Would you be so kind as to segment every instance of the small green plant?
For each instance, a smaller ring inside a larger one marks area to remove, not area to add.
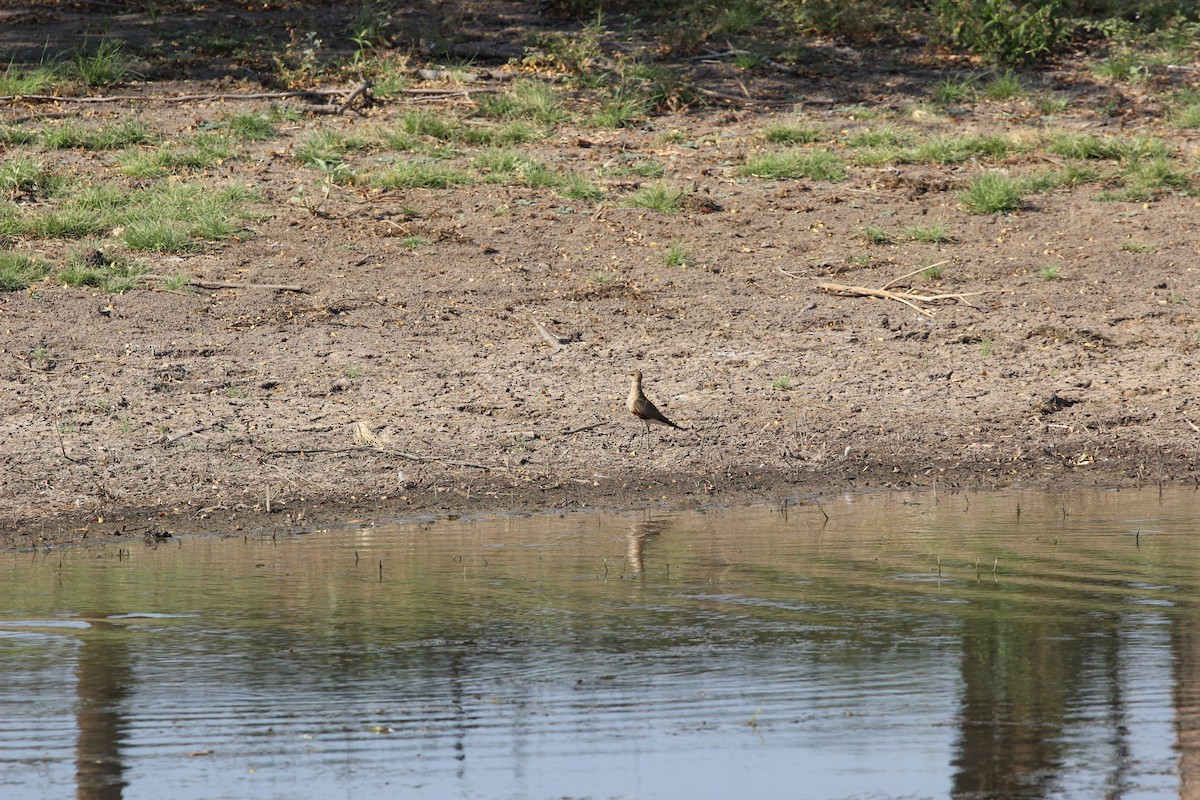
[[[860,235],[869,242],[873,244],[891,244],[895,242],[895,236],[883,228],[866,224],[860,231]]]
[[[959,192],[959,198],[965,211],[972,214],[998,214],[1010,212],[1020,207],[1025,188],[1021,182],[1001,173],[986,173],[973,181],[964,189]]]
[[[939,263],[927,266],[921,270],[920,274],[926,281],[935,281],[941,279],[944,273],[944,265]]]
[[[361,377],[365,370],[360,366],[353,366],[345,369],[345,378],[354,379]]]
[[[38,141],[44,146],[51,149],[61,149],[74,148],[88,150],[108,150],[146,142],[150,139],[150,133],[146,125],[142,122],[130,119],[117,124],[96,129],[89,128],[72,121],[57,125],[47,127],[38,134]]]
[[[750,71],[766,63],[769,59],[763,55],[746,51],[740,51],[734,54],[733,61],[739,68],[745,71]]]
[[[1097,63],[1093,70],[1096,76],[1110,80],[1128,83],[1140,83],[1149,77],[1149,66],[1145,58],[1141,53],[1130,50],[1123,50]]]
[[[1043,115],[1055,115],[1060,114],[1067,110],[1070,106],[1070,101],[1068,97],[1059,93],[1051,93],[1043,95],[1039,101],[1039,112]]]
[[[63,70],[60,64],[52,63],[44,63],[35,68],[27,70],[17,68],[11,61],[0,75],[0,96],[48,94],[62,81]]]
[[[39,197],[54,194],[64,185],[64,179],[46,168],[39,162],[17,156],[0,162],[0,193],[10,197],[20,194],[26,194]]]
[[[477,101],[478,112],[481,116],[507,119],[525,119],[549,125],[557,124],[566,118],[566,113],[563,109],[557,92],[550,86],[540,82],[526,81],[515,84],[511,90],[504,93],[480,96]]]
[[[633,176],[647,178],[659,178],[665,175],[665,166],[659,161],[652,159],[639,159],[631,161],[624,161],[613,164],[607,164],[599,170],[600,174],[607,176]]]
[[[141,275],[145,274],[146,270],[142,264],[130,258],[110,256],[92,246],[88,245],[74,250],[68,255],[65,268],[57,275],[65,284],[71,286],[90,286],[102,289],[105,293],[121,293],[135,288]]]
[[[470,175],[457,169],[437,163],[419,162],[398,163],[391,168],[371,176],[371,183],[382,188],[401,189],[424,188],[448,188],[455,185],[468,184],[472,182]]]
[[[902,232],[905,237],[913,241],[928,243],[945,243],[953,241],[948,226],[940,222],[935,222],[927,225],[915,225],[904,228]]]
[[[410,250],[416,250],[431,244],[430,240],[420,236],[407,236],[400,240],[400,244],[404,247]]]
[[[671,244],[664,253],[664,264],[668,267],[686,267],[690,265],[690,259],[685,248],[679,244]]]
[[[195,251],[197,246],[182,224],[174,220],[155,218],[135,221],[124,228],[122,238],[128,248],[134,252],[183,253]]]
[[[162,288],[169,291],[180,292],[186,292],[190,291],[192,277],[189,273],[183,272],[177,272],[167,277],[161,284]]]
[[[976,94],[975,83],[977,78],[962,78],[946,77],[935,83],[932,92],[932,98],[937,103],[945,105],[969,102],[975,98]]]
[[[275,122],[270,115],[261,113],[240,113],[227,116],[221,124],[234,138],[246,141],[262,141],[272,138],[275,134]]]
[[[827,150],[813,150],[809,151],[786,151],[766,154],[752,159],[737,169],[737,175],[771,179],[808,179],[835,182],[843,180],[847,175],[840,158],[835,154]]]
[[[980,346],[981,356],[986,357],[990,356],[993,351],[993,341],[988,337],[984,337],[981,339]]]
[[[779,390],[788,390],[792,388],[792,376],[781,376],[774,379],[772,383],[772,388]]]
[[[1047,264],[1042,267],[1038,273],[1038,276],[1045,281],[1055,281],[1060,279],[1061,275],[1058,265],[1052,264]]]
[[[130,177],[151,178],[187,171],[203,170],[217,165],[235,155],[235,149],[232,140],[223,135],[211,134],[199,134],[180,146],[166,146],[150,150],[127,150],[117,160],[122,172]]]
[[[896,147],[910,143],[913,137],[910,133],[897,129],[891,125],[874,128],[866,128],[856,132],[846,140],[847,146],[853,148],[873,148]]]
[[[747,33],[760,24],[763,18],[762,9],[755,3],[743,0],[726,4],[720,10],[714,23],[715,30],[727,34],[736,36]]]
[[[562,175],[557,189],[561,195],[569,198],[588,201],[600,201],[604,195],[603,191],[593,183],[577,173],[572,172]]]
[[[1157,251],[1157,246],[1152,244],[1140,242],[1130,238],[1121,244],[1121,250],[1132,253],[1152,253]]]
[[[133,74],[132,61],[126,52],[125,43],[119,40],[105,38],[97,45],[95,52],[89,55],[82,49],[86,44],[72,51],[71,58],[70,75],[90,87],[104,87],[118,84]]]
[[[674,213],[680,210],[685,193],[684,190],[661,183],[656,183],[642,188],[629,197],[622,203],[625,207],[636,208],[642,208],[667,213]]]
[[[792,145],[815,143],[823,139],[823,133],[817,128],[812,126],[778,123],[767,126],[762,133],[765,140],[773,144]]]
[[[1018,64],[1031,61],[1048,52],[1062,40],[1070,29],[1065,25],[1060,0],[1036,0],[1020,3],[1010,0],[935,0],[933,7],[939,27],[951,41],[990,62],[1001,64]]]
[[[1024,96],[1027,92],[1023,83],[1012,71],[1007,70],[995,77],[984,86],[983,96],[989,100],[998,101],[1009,100]]]
[[[1178,106],[1172,109],[1170,116],[1171,123],[1177,127],[1188,129],[1200,128],[1200,100],[1195,100]]]
[[[16,291],[28,288],[31,284],[44,278],[49,274],[50,267],[48,263],[41,259],[8,251],[0,251],[0,292]]]
[[[606,128],[615,128],[630,127],[636,122],[646,117],[650,110],[650,104],[647,98],[635,90],[628,90],[620,86],[613,94],[604,100],[592,120],[595,125]]]
[[[1160,140],[1148,138],[1105,137],[1092,134],[1063,133],[1051,137],[1048,143],[1050,153],[1071,158],[1084,159],[1134,161],[1148,158],[1165,157],[1169,151],[1165,143]]]

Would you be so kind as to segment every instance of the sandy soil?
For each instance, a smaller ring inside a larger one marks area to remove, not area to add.
[[[385,121],[405,104],[379,103],[358,116],[311,115],[194,181],[251,183],[263,197],[249,238],[192,255],[147,257],[151,271],[240,284],[292,284],[304,292],[242,287],[167,292],[153,285],[116,296],[48,281],[0,298],[0,544],[12,546],[204,529],[291,530],[361,518],[662,503],[685,506],[795,497],[860,487],[1124,484],[1196,481],[1200,412],[1195,403],[1200,207],[1196,197],[1170,192],[1146,204],[1098,201],[1096,184],[1033,195],[1017,214],[981,217],[963,212],[955,191],[986,168],[1031,175],[1053,166],[1033,157],[990,165],[854,167],[845,183],[737,178],[736,167],[766,146],[759,133],[771,121],[798,118],[832,132],[867,127],[850,106],[866,105],[915,128],[957,134],[1071,128],[1097,133],[1160,136],[1195,164],[1196,135],[1161,121],[1155,95],[1182,80],[1177,73],[1138,87],[1100,84],[1060,65],[1034,75],[1040,87],[1069,93],[1072,108],[1057,117],[1038,116],[1036,99],[979,104],[949,116],[913,117],[909,110],[941,73],[874,53],[829,47],[835,66],[790,75],[693,62],[694,77],[717,92],[746,94],[744,102],[711,101],[624,131],[567,125],[524,151],[555,166],[585,172],[646,157],[663,162],[668,183],[690,190],[683,211],[669,214],[568,200],[546,189],[484,184],[444,190],[386,191],[337,187],[316,216],[288,200],[320,177],[293,159],[295,144],[318,127],[349,131]],[[896,301],[829,294],[823,281],[876,288],[938,260],[946,262],[940,279],[904,278],[891,287],[929,293],[987,293],[928,305],[928,317]],[[87,26],[86,16],[50,4],[28,14],[7,12],[0,50]],[[136,105],[167,139],[185,136],[225,112],[257,108],[253,102]],[[624,402],[631,369],[645,371],[647,394],[687,432],[657,430],[645,441]],[[69,113],[100,123],[128,115],[130,106],[6,103],[0,121],[34,125],[46,115]],[[225,74],[127,88],[147,94],[262,90],[254,75],[230,65]],[[860,233],[867,224],[893,231],[936,220],[949,227],[952,242],[871,244]],[[45,160],[100,174],[113,169],[113,154],[46,151]],[[14,246],[60,260],[73,243],[23,241]],[[599,180],[617,201],[644,180],[627,176]],[[146,20],[133,16],[109,22],[133,41]],[[663,254],[681,244],[692,263],[668,267]],[[525,11],[501,38],[519,41],[532,12]],[[1038,277],[1048,263],[1060,268],[1058,281]],[[189,22],[168,13],[159,26]]]

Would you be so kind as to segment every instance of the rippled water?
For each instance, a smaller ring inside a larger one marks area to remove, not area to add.
[[[1124,492],[853,495],[806,505],[691,513],[571,514],[361,528],[287,538],[204,538],[0,555],[0,795],[5,798],[424,797],[498,798],[915,797],[1191,797],[1200,783],[1200,555],[1196,493]]]

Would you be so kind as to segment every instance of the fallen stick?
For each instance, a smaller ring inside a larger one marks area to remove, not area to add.
[[[553,335],[533,316],[531,312],[526,311],[527,316],[544,339],[556,348],[560,348],[569,343],[569,340]]]
[[[207,280],[190,278],[185,282],[189,285],[208,289],[227,288],[258,289],[277,291],[287,291],[299,293],[309,293],[308,289],[299,285],[279,284],[263,284]],[[171,280],[171,276],[166,276],[155,274],[144,274],[138,278],[152,280]]]
[[[201,425],[191,429],[170,435],[165,440],[165,444],[170,444],[187,437],[191,435],[197,434],[206,430],[206,426]]]
[[[1009,290],[999,289],[959,293],[945,293],[933,295],[922,295],[909,292],[895,292],[885,289],[879,289],[830,283],[818,284],[818,288],[823,291],[841,296],[864,296],[897,301],[907,305],[923,315],[932,317],[932,313],[928,310],[920,307],[916,303],[933,303],[947,299],[954,299],[969,305],[963,298],[994,292],[1003,292]]]
[[[611,421],[605,420],[599,422],[562,432],[561,436],[568,436],[596,429],[608,424]]]

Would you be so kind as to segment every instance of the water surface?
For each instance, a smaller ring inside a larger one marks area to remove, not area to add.
[[[1200,634],[1196,494],[1125,492],[849,495],[806,505],[700,512],[579,513],[360,528],[285,538],[219,537],[0,554],[0,792],[5,798],[424,797],[479,798],[931,797],[1010,798],[1185,797],[1200,778]]]

